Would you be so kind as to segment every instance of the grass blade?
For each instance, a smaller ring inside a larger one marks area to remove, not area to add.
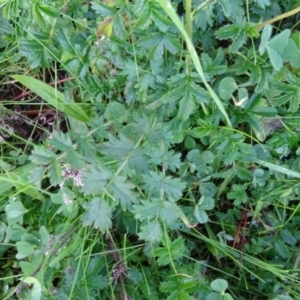
[[[227,113],[221,101],[217,95],[212,89],[206,80],[203,71],[198,55],[188,35],[177,14],[176,13],[168,0],[157,0],[157,1],[166,12],[171,19],[180,31],[183,36],[185,40],[190,54],[196,69],[202,80],[206,88],[210,94],[221,113],[223,114],[229,127],[232,127]]]
[[[13,78],[35,93],[46,101],[52,106],[59,111],[63,113],[67,116],[78,120],[83,122],[87,122],[90,118],[81,108],[77,103],[68,103],[65,96],[60,92],[56,89],[41,81],[29,76],[21,75],[13,75],[12,78]]]

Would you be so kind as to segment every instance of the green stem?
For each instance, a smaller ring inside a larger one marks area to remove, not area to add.
[[[193,36],[192,27],[192,16],[193,18],[192,9],[192,1],[190,0],[186,0],[185,3],[186,17],[186,21],[185,28],[190,40],[192,41],[192,34]],[[186,56],[186,71],[187,75],[190,75],[191,71],[191,55],[189,51]],[[209,114],[209,113],[206,107],[202,102],[201,105],[201,106],[204,113],[207,117]]]
[[[185,25],[186,31],[191,41],[192,39],[192,5],[191,0],[186,0],[185,3],[186,3],[185,7],[186,11],[186,23]],[[189,75],[191,71],[190,66],[191,59],[189,51],[186,56],[186,70],[188,75]]]

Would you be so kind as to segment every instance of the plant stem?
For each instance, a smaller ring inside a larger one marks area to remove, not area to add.
[[[300,6],[288,12],[284,13],[280,15],[270,19],[260,24],[255,27],[257,30],[261,30],[263,27],[269,24],[271,24],[275,22],[283,19],[293,15],[299,12],[300,12]]]
[[[185,24],[186,31],[191,41],[192,39],[192,5],[191,0],[187,0],[185,1],[186,17],[186,26]],[[190,68],[190,64],[191,60],[190,53],[187,53],[186,58],[186,70],[188,75],[189,75],[191,71]]]

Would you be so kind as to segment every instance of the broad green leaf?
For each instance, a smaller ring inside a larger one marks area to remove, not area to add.
[[[283,65],[283,61],[279,53],[274,50],[273,48],[266,46],[267,50],[272,66],[273,64],[274,69],[278,71]]]
[[[46,228],[44,227],[46,226],[41,226],[39,230],[40,238],[41,236],[41,241],[43,245],[46,245],[49,240],[50,236]]]
[[[81,108],[77,103],[68,103],[64,95],[60,92],[54,88],[43,82],[32,77],[23,75],[13,75],[12,77],[16,80],[35,93],[46,101],[56,109],[62,112],[68,116],[80,121],[86,122],[90,119],[88,116]]]
[[[214,292],[210,293],[207,297],[206,300],[223,300],[223,298],[219,293]]]
[[[261,37],[261,42],[259,46],[259,51],[260,55],[263,55],[265,51],[266,47],[267,44],[271,36],[272,32],[272,26],[270,25],[266,25],[263,30]]]
[[[226,17],[230,17],[231,13],[231,8],[228,0],[218,0],[218,2],[222,7],[223,10],[222,11]]]
[[[225,292],[228,287],[228,284],[226,280],[222,279],[217,279],[211,282],[211,288],[215,291],[221,293]]]
[[[106,17],[103,22],[100,23],[97,28],[97,37],[99,38],[103,36],[110,38],[112,34],[113,30],[113,19],[109,17]]]
[[[292,32],[288,29],[285,29],[280,33],[267,42],[267,46],[270,48],[274,49],[276,52],[280,52],[284,50],[284,48],[288,45],[289,37],[291,33]]]
[[[20,260],[30,255],[34,252],[34,250],[36,247],[36,245],[29,243],[25,241],[20,241],[16,243],[17,250],[18,252],[16,256],[17,259]]]
[[[198,209],[209,210],[210,210],[214,208],[215,204],[214,203],[214,198],[213,200],[212,195],[206,195],[208,196],[204,195],[206,196],[202,195],[200,199],[198,204],[196,205],[200,208]]]
[[[202,208],[198,205],[196,205],[195,208],[194,214],[196,218],[197,221],[201,224],[207,223],[209,220],[209,218],[205,210],[201,209]]]
[[[28,284],[33,285],[30,289],[29,295],[27,297],[28,300],[38,300],[42,299],[42,286],[41,284],[36,278],[32,277],[26,277],[23,281],[23,282]]]
[[[88,205],[87,211],[83,214],[82,218],[83,224],[84,226],[88,226],[92,225],[96,229],[100,229],[100,230],[103,234],[107,232],[107,230],[111,228],[112,224],[111,215],[111,210],[110,208],[104,199],[100,198],[93,198]]]
[[[5,208],[6,214],[8,219],[17,219],[24,215],[24,214],[28,212],[28,210],[24,208],[23,204],[19,201],[16,201],[10,204],[7,204]]]
[[[286,61],[290,61],[294,55],[298,52],[299,53],[298,49],[297,49],[296,45],[292,39],[289,39],[288,42],[287,46],[282,50],[281,54],[281,58],[286,62]]]
[[[104,116],[108,121],[117,121],[122,122],[126,119],[127,113],[126,109],[125,108],[121,103],[115,102],[109,102],[107,106],[105,111]]]
[[[229,100],[231,97],[233,93],[237,88],[237,85],[233,77],[227,77],[222,79],[219,85],[219,93],[220,97],[224,100]]]

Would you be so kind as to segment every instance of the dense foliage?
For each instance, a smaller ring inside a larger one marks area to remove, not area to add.
[[[85,1],[73,0],[0,0],[0,148],[0,208],[1,299],[165,299],[172,300],[261,299],[284,300],[299,299],[300,158],[299,135],[300,57],[299,0],[174,0],[104,0]]]

